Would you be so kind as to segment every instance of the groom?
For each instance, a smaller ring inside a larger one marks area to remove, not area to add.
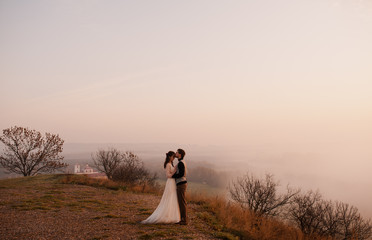
[[[178,165],[178,169],[176,173],[171,177],[175,179],[177,187],[177,195],[180,212],[181,217],[181,221],[178,223],[182,225],[187,225],[187,204],[185,196],[187,187],[187,182],[186,175],[187,171],[186,164],[183,159],[185,155],[185,151],[182,149],[178,149],[175,155],[179,162]]]

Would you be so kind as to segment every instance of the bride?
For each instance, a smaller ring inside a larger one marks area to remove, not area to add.
[[[176,187],[176,183],[174,178],[172,178],[173,174],[177,171],[177,166],[175,167],[173,166],[173,162],[175,158],[175,152],[170,151],[166,154],[166,158],[164,164],[164,168],[166,173],[167,179],[163,195],[159,204],[154,212],[145,220],[140,223],[146,224],[161,223],[178,223],[180,220],[180,213],[177,196]]]

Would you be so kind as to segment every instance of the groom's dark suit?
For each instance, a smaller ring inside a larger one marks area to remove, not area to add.
[[[186,175],[187,169],[183,159],[179,159],[178,168],[177,172],[171,178],[175,178],[177,186],[177,192],[178,202],[180,210],[181,219],[180,223],[183,224],[187,224],[187,204],[185,196],[186,191],[187,187],[187,182]]]

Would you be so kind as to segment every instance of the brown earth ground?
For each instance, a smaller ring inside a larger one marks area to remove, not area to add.
[[[221,232],[205,220],[208,213],[204,211],[202,206],[192,203],[188,204],[189,225],[185,226],[170,224],[142,225],[140,221],[145,219],[153,212],[160,200],[161,196],[153,194],[142,194],[119,190],[112,190],[105,188],[71,184],[62,184],[59,180],[62,175],[42,175],[34,177],[24,177],[12,179],[0,180],[0,239],[135,239],[231,239],[232,234]]]

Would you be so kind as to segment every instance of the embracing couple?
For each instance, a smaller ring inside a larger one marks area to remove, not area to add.
[[[155,211],[145,220],[140,223],[146,224],[163,223],[177,223],[183,225],[187,225],[187,205],[185,195],[187,187],[187,183],[186,174],[187,170],[185,160],[184,162],[185,151],[179,148],[176,153],[172,151],[167,152],[166,157],[164,164],[164,168],[166,173],[167,179],[163,195],[159,204]],[[178,163],[175,167],[173,162],[176,157],[178,159]]]

